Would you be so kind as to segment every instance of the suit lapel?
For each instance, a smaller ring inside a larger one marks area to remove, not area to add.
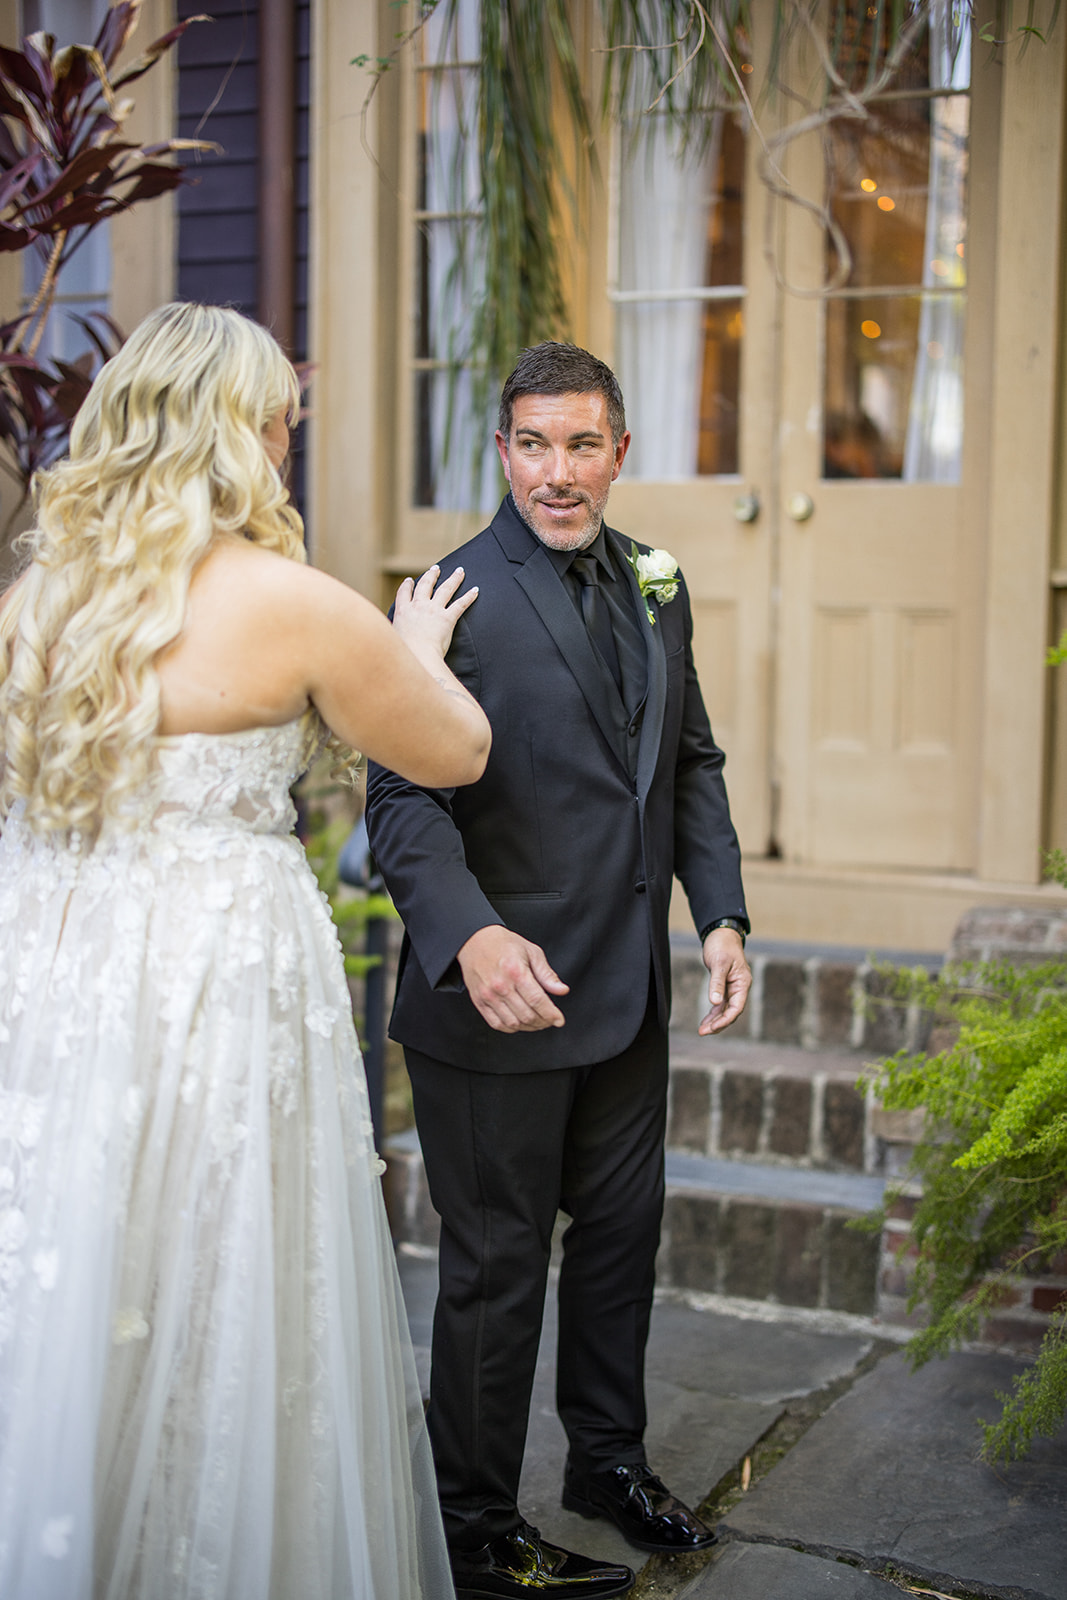
[[[623,711],[621,699],[599,661],[580,618],[544,548],[539,545],[514,575],[550,634],[575,678],[606,741],[625,768],[625,729],[620,722]]]
[[[634,571],[629,561],[629,543],[613,530],[606,529],[607,537],[612,544],[617,566],[625,575],[630,587],[633,602],[645,642],[647,661],[647,684],[638,754],[636,784],[639,795],[647,794],[657,765],[666,703],[666,657],[661,620],[654,625],[650,622]]]
[[[515,512],[508,495],[493,520],[492,529],[506,558],[516,567],[515,577],[537,612],[575,678],[606,741],[626,771],[630,772],[626,732],[627,716],[618,692],[599,662],[581,620],[545,550]],[[636,773],[637,793],[647,794],[657,765],[666,703],[666,659],[662,623],[651,624],[628,556],[630,543],[609,527],[605,529],[619,571],[625,575],[647,650],[647,683]]]

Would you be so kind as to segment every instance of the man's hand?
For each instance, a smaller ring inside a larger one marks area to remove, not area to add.
[[[565,1019],[550,997],[566,995],[570,988],[554,973],[540,947],[502,926],[490,925],[479,930],[461,947],[457,957],[468,993],[475,1006],[490,1027],[503,1033],[528,1032],[563,1026]]]
[[[703,962],[710,974],[709,985],[710,1010],[699,1024],[698,1034],[707,1035],[719,1032],[739,1017],[744,1008],[753,977],[744,955],[741,938],[734,929],[720,927],[708,934],[703,944]]]

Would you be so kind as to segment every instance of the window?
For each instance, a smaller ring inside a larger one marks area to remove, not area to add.
[[[745,290],[741,282],[745,136],[737,119],[719,111],[707,118],[707,138],[685,145],[679,129],[662,113],[641,111],[624,121],[620,133],[616,267],[608,292],[616,311],[616,362],[634,438],[626,464],[629,478],[660,480],[737,473],[741,358]]]
[[[479,0],[459,0],[452,26],[447,28],[442,5],[418,34],[415,239],[414,372],[415,445],[413,499],[416,506],[447,510],[492,509],[500,497],[502,479],[493,439],[496,407],[478,393],[478,373],[471,365],[472,308],[483,288],[478,243],[480,221],[478,155],[475,136],[478,92]]]
[[[966,297],[966,233],[970,60],[970,14],[954,27],[948,11],[935,8],[920,46],[894,94],[873,102],[868,120],[836,120],[827,131],[827,201],[852,255],[847,281],[827,298],[823,476],[834,478],[879,478],[958,483],[963,435],[963,355]],[[844,17],[853,44],[849,75],[854,86],[866,80],[874,38],[867,12],[851,0]],[[838,255],[828,235],[828,268],[836,269]]]

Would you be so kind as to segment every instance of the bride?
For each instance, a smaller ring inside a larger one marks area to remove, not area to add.
[[[367,600],[304,563],[300,521],[278,476],[299,396],[294,372],[268,334],[233,311],[184,303],[153,313],[98,377],[73,429],[70,456],[42,477],[27,567],[0,609],[0,1198],[0,1595],[16,1600],[443,1600],[452,1594],[418,1392],[384,1215],[366,1093],[336,935],[292,829],[289,787],[325,738],[351,764],[353,746],[425,786],[463,785],[481,775],[491,739],[485,718],[442,661],[456,620],[476,596],[430,574],[400,588],[393,627]]]

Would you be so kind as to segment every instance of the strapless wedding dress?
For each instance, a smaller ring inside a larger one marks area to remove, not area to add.
[[[315,735],[307,719],[280,727],[159,739],[150,779],[131,807],[132,827],[109,826],[95,843],[38,839],[13,815],[0,840],[0,1595],[15,1600],[443,1600],[452,1594],[423,1416],[380,1190],[380,1173],[338,940],[293,828],[289,787],[306,764]]]

